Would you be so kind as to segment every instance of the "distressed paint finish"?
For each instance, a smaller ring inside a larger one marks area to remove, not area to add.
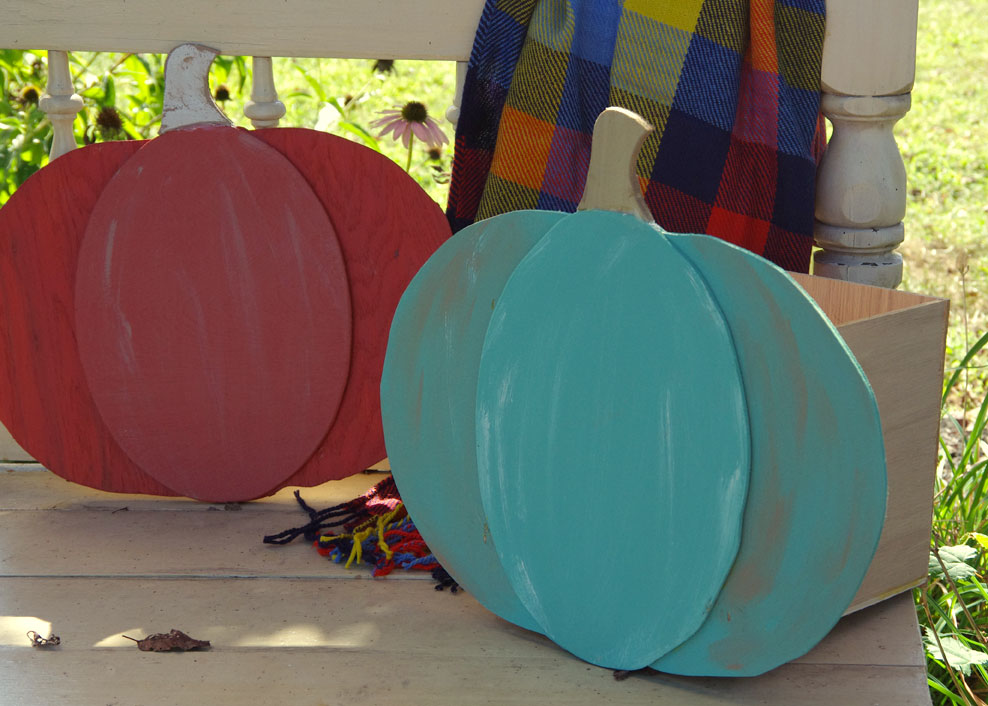
[[[299,509],[290,491],[244,507],[243,512],[212,512],[215,506],[156,498],[107,496],[42,473],[0,473],[4,550],[0,555],[0,643],[3,647],[0,689],[5,704],[34,704],[41,689],[48,700],[75,706],[176,703],[240,706],[247,704],[335,704],[343,699],[327,699],[328,680],[355,706],[478,706],[482,704],[557,706],[710,706],[892,704],[899,706],[931,706],[912,596],[902,596],[845,618],[813,653],[756,679],[688,678],[643,672],[621,682],[575,659],[546,640],[497,619],[466,594],[454,598],[434,595],[427,580],[400,580],[399,571],[380,581],[366,580],[367,573],[316,559],[307,547],[258,550],[258,538],[273,528],[298,524]],[[167,654],[153,662],[122,636],[165,630],[180,618],[179,627],[218,646],[204,662]],[[354,497],[378,479],[355,477],[302,493],[315,507],[327,507]],[[26,630],[50,631],[65,638],[59,652],[41,654],[27,645]],[[136,552],[134,536],[153,538],[153,546]],[[285,665],[291,664],[291,685],[285,680]],[[335,685],[334,677],[346,674],[346,684]],[[127,504],[131,512],[110,512]]]
[[[477,224],[451,238],[432,256],[409,286],[394,316],[381,386],[382,414],[392,472],[412,519],[443,566],[483,605],[503,618],[531,630],[541,630],[514,593],[495,550],[480,497],[474,436],[476,395],[481,352],[494,305],[512,271],[536,242],[566,214],[546,211],[519,211]]]
[[[895,250],[904,238],[903,220],[906,210],[906,173],[894,135],[894,125],[910,108],[915,66],[918,0],[827,0],[827,31],[823,48],[821,81],[822,95],[821,110],[834,129],[817,173],[814,238],[820,249],[813,254],[815,275],[892,288],[902,280],[903,257]]]
[[[23,447],[48,468],[68,480],[109,491],[169,495],[177,494],[141,470],[121,449],[108,430],[90,394],[76,346],[75,279],[79,249],[93,207],[115,172],[146,143],[137,141],[100,144],[73,151],[44,168],[20,187],[0,213],[0,418]],[[311,486],[356,473],[386,456],[381,425],[379,391],[388,327],[402,292],[420,266],[451,233],[440,207],[391,160],[348,140],[305,129],[274,129],[252,132],[252,136],[276,149],[292,163],[317,196],[335,231],[345,261],[353,315],[352,348],[349,375],[337,418],[348,422],[334,424],[313,454],[290,476],[277,485]]]
[[[400,298],[415,274],[452,233],[443,211],[400,166],[376,152],[351,141],[300,128],[281,128],[256,131],[256,136],[288,157],[319,197],[333,224],[346,264],[353,314],[353,348],[348,381],[337,419],[319,448],[285,484],[309,486],[352,475],[385,458],[386,454],[381,415],[380,387],[389,331]]]
[[[334,420],[348,376],[351,341],[350,297],[342,254],[326,212],[301,175],[284,156],[246,132],[224,126],[172,131],[145,145],[107,184],[91,215],[79,256],[76,298],[78,344],[90,391],[112,435],[141,469],[181,495],[207,500],[246,500],[263,495],[292,475],[319,445]]]
[[[746,676],[758,675],[807,652],[832,629],[851,602],[874,556],[885,515],[886,483],[884,448],[878,410],[870,385],[844,341],[812,299],[784,271],[746,251],[703,235],[669,236],[674,246],[703,273],[730,326],[742,373],[751,431],[752,465],[740,551],[715,606],[703,626],[689,641],[651,665],[662,671],[691,675]]]
[[[850,351],[813,301],[787,274],[753,254],[707,236],[668,234],[634,214],[637,190],[610,183],[622,162],[610,150],[625,153],[647,127],[625,111],[608,110],[596,122],[593,150],[610,158],[606,174],[590,168],[587,193],[620,194],[599,211],[594,197],[575,214],[529,229],[530,213],[503,215],[465,230],[426,267],[425,286],[410,287],[390,339],[397,362],[381,387],[388,424],[389,443],[423,471],[413,479],[414,517],[444,542],[445,557],[494,548],[513,595],[496,597],[501,606],[518,600],[541,632],[584,660],[615,669],[646,667],[690,675],[755,675],[800,656],[825,635],[850,603],[874,555],[883,522],[886,489],[882,430],[873,392]],[[468,501],[469,518],[452,519],[470,479],[444,488],[442,477],[429,486],[421,480],[430,460],[470,468],[474,443],[482,513]],[[537,241],[525,255],[517,244],[520,230]],[[509,250],[491,269],[486,248]],[[482,570],[463,562],[464,578],[478,580]],[[824,385],[834,370],[845,383],[838,389]],[[483,569],[503,584],[503,574],[490,565]],[[630,166],[623,180],[635,183]],[[476,409],[469,407],[474,383]]]
[[[78,252],[89,215],[107,181],[145,143],[136,141],[98,144],[69,152],[27,180],[0,211],[0,416],[16,440],[46,467],[82,485],[121,492],[168,495],[175,493],[140,471],[124,453],[108,431],[90,395],[75,340],[74,289]]]
[[[611,668],[632,669],[646,666],[694,634],[706,617],[738,552],[749,470],[748,422],[737,360],[724,318],[699,273],[672,246],[661,231],[628,214],[588,211],[562,219],[516,267],[496,304],[481,356],[477,398],[478,475],[491,535],[515,592],[549,637],[584,660]]]
[[[160,134],[201,124],[231,126],[232,122],[214,102],[208,79],[210,66],[218,51],[202,44],[185,43],[171,50],[167,56],[165,70],[166,77],[161,118]]]

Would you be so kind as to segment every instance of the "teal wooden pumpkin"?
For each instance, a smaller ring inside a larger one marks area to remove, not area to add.
[[[761,258],[708,236],[668,234],[650,222],[632,167],[647,129],[640,117],[610,108],[598,119],[586,194],[577,213],[515,212],[466,228],[444,244],[414,278],[399,304],[391,330],[381,387],[386,444],[398,488],[423,536],[447,570],[485,606],[507,620],[546,635],[581,659],[613,669],[649,667],[680,674],[754,675],[805,653],[828,632],[849,604],[874,554],[884,517],[885,489],[884,451],[877,407],[864,374],[826,317],[788,275]]]

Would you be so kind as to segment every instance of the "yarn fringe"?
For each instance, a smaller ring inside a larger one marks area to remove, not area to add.
[[[308,541],[315,541],[325,530],[340,527],[346,532],[350,532],[369,519],[395,510],[402,502],[392,476],[389,475],[362,495],[344,503],[318,511],[312,508],[302,499],[300,491],[296,490],[294,495],[301,508],[309,515],[310,521],[304,525],[286,530],[277,534],[265,536],[263,542],[269,544],[288,544],[301,535]]]
[[[319,554],[337,563],[344,563],[349,570],[353,565],[365,564],[371,566],[373,577],[384,577],[398,569],[409,571],[429,571],[436,582],[435,590],[449,589],[453,594],[459,591],[459,585],[439,563],[420,535],[401,500],[393,478],[389,475],[361,496],[342,504],[322,510],[314,510],[303,500],[299,491],[295,490],[295,497],[300,506],[309,516],[309,523],[263,538],[264,543],[282,545],[302,536],[314,546]]]

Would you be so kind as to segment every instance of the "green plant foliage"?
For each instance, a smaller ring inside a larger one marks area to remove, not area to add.
[[[47,80],[47,73],[43,55],[19,50],[0,50],[0,164],[3,168],[3,174],[0,180],[0,206],[4,203],[19,185],[46,163],[51,140],[50,122],[38,106]]]
[[[958,391],[970,382],[964,373],[988,343],[987,333],[961,356],[957,368],[948,371],[942,397],[943,410],[961,443],[953,446],[942,436],[940,443],[940,461],[937,469],[928,583],[916,591],[917,609],[925,633],[928,679],[934,704],[969,704],[988,699],[988,643],[984,637],[988,626],[988,588],[984,580],[987,565],[985,553],[988,542],[988,460],[984,441],[988,424],[988,398],[982,401],[969,425],[946,413],[950,402],[963,397]]]
[[[453,99],[455,70],[452,62],[396,61],[386,70],[375,69],[376,62],[317,59],[274,59],[275,82],[287,112],[280,125],[316,128],[359,142],[405,166],[410,155],[403,146],[388,139],[382,140],[368,127],[379,111],[415,100],[430,106],[431,116],[439,118]],[[74,87],[85,102],[73,125],[77,145],[106,141],[148,139],[158,134],[164,90],[164,54],[69,53]],[[0,206],[34,172],[47,163],[52,137],[51,123],[37,104],[47,82],[45,52],[0,49],[0,161],[3,165],[3,178],[0,182]],[[248,100],[251,81],[250,59],[240,56],[217,56],[210,69],[210,88],[216,101],[238,126],[252,127],[243,110]],[[438,203],[445,205],[452,152],[450,145],[429,152],[420,142],[413,152],[409,172]],[[452,137],[452,127],[445,123],[446,136]]]
[[[977,571],[969,562],[975,560],[978,553],[976,549],[967,545],[959,545],[955,546],[939,547],[939,558],[931,552],[930,559],[930,576],[940,578],[946,573],[954,581],[971,578],[977,575]]]
[[[906,237],[901,249],[905,262],[903,289],[952,299],[951,326],[948,335],[947,368],[954,368],[971,346],[969,332],[988,330],[988,240],[984,239],[988,221],[988,122],[983,119],[988,101],[988,83],[983,79],[988,60],[988,33],[984,29],[988,0],[922,0],[919,4],[919,17],[915,83],[910,112],[896,125],[896,137],[905,162],[908,179]],[[965,373],[970,384],[953,390],[955,407],[977,406],[988,390],[988,370],[983,360]]]
[[[438,120],[451,141],[453,128],[442,120],[443,113],[452,102],[454,93],[455,65],[451,62],[413,61],[396,60],[385,71],[378,66],[379,62],[318,59],[274,59],[275,81],[287,110],[283,123],[327,131],[358,142],[387,156],[404,168],[409,154],[401,144],[388,138],[380,139],[369,126],[382,110],[399,107],[411,100],[423,102],[432,117]],[[431,155],[419,142],[415,147],[409,173],[440,205],[445,206],[453,149],[449,144]]]
[[[942,648],[942,654],[953,667],[960,670],[966,676],[971,676],[973,666],[988,664],[988,653],[978,649],[973,649],[959,639],[948,636],[941,636],[938,643],[933,631],[928,626],[925,630],[924,642],[929,653],[936,656]]]

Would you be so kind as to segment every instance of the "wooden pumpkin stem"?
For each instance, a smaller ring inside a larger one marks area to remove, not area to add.
[[[637,160],[643,143],[653,128],[640,116],[628,110],[617,107],[609,107],[602,112],[595,123],[592,141],[591,156],[584,193],[577,210],[606,210],[634,214],[649,224],[654,221],[642,195],[636,170]]]
[[[182,44],[169,53],[165,67],[165,86],[160,133],[189,126],[206,124],[228,126],[233,124],[214,103],[208,84],[209,69],[214,58],[220,52],[207,46],[195,44]]]

